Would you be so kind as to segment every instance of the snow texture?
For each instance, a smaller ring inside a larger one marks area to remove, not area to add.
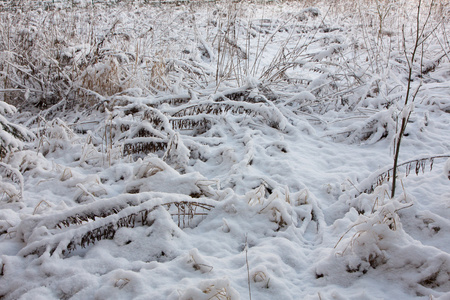
[[[303,1],[256,3],[248,1],[157,3],[150,1],[120,3],[81,1],[27,3],[26,7],[4,2],[0,8],[2,34],[0,50],[0,299],[417,299],[450,299],[450,116],[449,5],[442,0],[430,8],[430,1],[422,1],[420,24],[426,24],[415,60],[411,60],[417,28],[417,1],[337,1],[319,1],[311,8]],[[391,198],[394,148],[402,118],[410,118],[401,143],[396,194]],[[410,99],[405,98],[411,66]]]

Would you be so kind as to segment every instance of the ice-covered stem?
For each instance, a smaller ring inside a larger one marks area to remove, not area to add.
[[[426,19],[421,29],[420,24],[420,14],[422,1],[419,0],[417,8],[416,25],[416,35],[414,39],[414,45],[412,53],[409,60],[408,55],[406,49],[406,41],[404,27],[404,25],[402,29],[403,34],[404,52],[406,60],[408,64],[408,80],[406,93],[404,107],[406,109],[410,98],[413,66],[414,61],[418,50],[420,45],[424,42],[429,35],[425,36],[423,35],[427,24],[431,14],[432,8],[434,4],[434,0],[431,1],[430,8]],[[402,118],[400,130],[397,137],[395,141],[393,173],[392,182],[391,198],[394,198],[395,194],[398,160],[401,142],[411,113],[411,109],[406,113],[402,113]],[[414,101],[420,88],[420,85],[414,93],[411,98],[411,102],[415,102]]]

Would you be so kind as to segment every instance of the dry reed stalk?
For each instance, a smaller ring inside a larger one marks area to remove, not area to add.
[[[166,206],[170,214],[177,217],[177,223],[178,227],[183,228],[190,226],[190,222],[194,219],[195,216],[201,216],[203,217],[207,215],[207,211],[210,211],[214,206],[209,204],[198,202],[194,202],[183,201],[181,202],[172,202],[163,204],[163,206]],[[173,205],[176,209],[175,213],[170,211],[170,210]],[[202,209],[202,212],[197,212],[198,208]],[[187,223],[186,221],[187,218]]]
[[[405,167],[405,176],[408,176],[413,170],[417,176],[420,172],[425,173],[426,167],[428,163],[429,167],[429,170],[432,170],[435,159],[450,158],[450,155],[437,155],[433,156],[422,158],[410,160],[399,164],[397,164],[397,173],[399,167]],[[369,188],[365,189],[358,194],[367,193],[372,193],[377,186],[380,186],[387,181],[390,181],[393,176],[394,172],[394,168],[391,168],[379,174],[376,178],[376,182],[371,184]]]

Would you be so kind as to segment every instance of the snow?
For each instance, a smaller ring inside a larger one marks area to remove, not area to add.
[[[82,1],[73,7],[21,11],[12,23],[13,11],[0,10],[1,22],[12,27],[9,51],[0,41],[0,77],[0,181],[0,299],[416,299],[450,299],[450,95],[449,50],[445,34],[450,30],[446,3],[438,4],[425,31],[436,28],[423,45],[423,57],[414,62],[411,93],[421,86],[414,101],[404,106],[411,51],[414,40],[416,1],[394,3],[342,1],[342,5],[319,2],[313,7],[296,1],[266,3],[226,2],[153,6],[147,3],[93,3]],[[396,194],[391,197],[394,142],[403,118],[410,117],[401,143]],[[52,35],[40,30],[34,23],[52,27]],[[387,11],[380,28],[379,12]],[[407,24],[404,41],[400,24]],[[429,3],[424,0],[423,18]]]

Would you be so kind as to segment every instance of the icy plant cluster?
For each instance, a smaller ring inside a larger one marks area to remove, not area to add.
[[[4,3],[0,8],[0,299],[236,299],[447,299],[450,295],[450,191],[450,90],[449,4],[444,1],[293,1],[262,3],[249,1],[131,2],[42,2]],[[397,169],[392,169],[398,136],[402,137]],[[391,193],[394,175],[398,186],[396,193]]]

